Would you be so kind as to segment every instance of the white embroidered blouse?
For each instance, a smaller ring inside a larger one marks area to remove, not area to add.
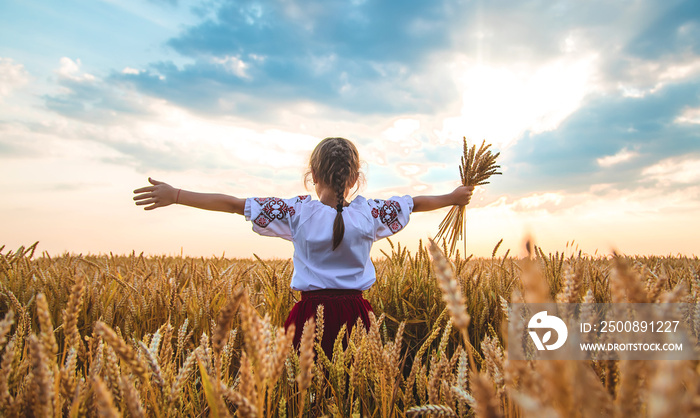
[[[336,209],[306,195],[290,199],[268,198],[247,198],[244,213],[247,221],[252,221],[254,231],[261,235],[284,238],[293,242],[294,248],[293,264],[294,270],[291,282],[291,289],[302,291],[326,289],[343,289],[366,290],[376,281],[376,273],[370,257],[371,247],[374,241],[390,236],[406,226],[413,208],[413,200],[410,196],[394,197],[386,200],[368,199],[358,196],[342,212],[345,228],[344,238],[336,250],[332,250],[333,223],[337,213]]]

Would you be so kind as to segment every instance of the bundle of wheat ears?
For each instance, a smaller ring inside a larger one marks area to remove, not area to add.
[[[464,186],[476,186],[488,184],[488,180],[492,175],[503,174],[497,171],[501,166],[495,164],[500,152],[493,154],[489,149],[492,144],[486,144],[484,140],[478,150],[477,150],[474,144],[470,149],[467,145],[466,136],[463,139],[463,154],[459,168],[461,181]],[[465,206],[459,206],[455,205],[450,210],[439,226],[439,230],[436,236],[436,241],[446,240],[450,254],[454,254],[458,239],[464,239],[464,251],[466,256],[466,229]]]

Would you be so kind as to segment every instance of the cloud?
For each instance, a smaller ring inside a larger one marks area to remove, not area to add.
[[[115,78],[129,81],[143,91],[189,108],[211,113],[225,111],[218,101],[235,96],[235,111],[244,113],[251,117],[264,113],[256,101],[263,99],[268,101],[267,108],[289,106],[290,101],[308,100],[357,113],[399,114],[413,111],[428,112],[459,97],[448,87],[452,80],[440,76],[447,73],[442,54],[450,50],[451,32],[463,13],[452,1],[428,4],[420,1],[410,1],[398,7],[392,4],[371,2],[317,1],[303,2],[261,2],[245,1],[220,3],[212,12],[202,13],[203,21],[187,28],[168,42],[169,47],[186,59],[187,64],[177,65],[171,62],[154,62],[148,69],[137,74],[115,74]]]
[[[514,210],[519,211],[546,210],[552,210],[561,204],[565,197],[559,193],[545,193],[543,194],[535,194],[524,197],[516,201],[513,205]]]
[[[673,0],[666,2],[612,2],[600,1],[578,2],[551,2],[519,4],[514,8],[514,2],[503,2],[477,8],[474,18],[466,21],[456,40],[458,48],[483,63],[496,67],[503,65],[520,72],[524,64],[535,62],[551,62],[566,56],[584,56],[594,53],[596,57],[595,88],[609,91],[626,91],[630,94],[646,94],[661,84],[691,79],[698,74],[696,63],[700,49],[698,31],[700,27],[700,8],[695,2]]]
[[[113,80],[202,114],[219,115],[234,114],[262,122],[277,122],[299,102],[314,103],[336,112],[331,117],[355,119],[356,115],[377,115],[392,118],[421,114],[445,121],[436,134],[444,138],[461,137],[486,138],[503,147],[516,143],[525,133],[535,134],[556,129],[593,94],[618,92],[637,97],[652,94],[669,83],[685,82],[699,73],[700,65],[682,42],[694,42],[692,37],[675,36],[665,40],[672,43],[669,53],[656,58],[631,45],[660,45],[653,32],[675,26],[678,32],[692,33],[692,24],[675,10],[677,2],[634,3],[587,2],[530,4],[515,8],[512,3],[487,4],[443,0],[436,3],[411,2],[398,6],[374,2],[311,1],[261,2],[254,1],[210,3],[202,9],[200,23],[188,26],[166,43],[185,60],[154,62],[145,70],[114,73]],[[423,124],[421,135],[435,136],[432,125]],[[660,23],[658,16],[680,16]]]
[[[19,123],[15,122],[0,122],[0,158],[6,159],[23,158],[33,158],[47,154],[47,149],[38,145],[37,142],[41,142],[35,138],[32,139],[31,130]]]
[[[0,98],[11,95],[10,94],[15,90],[28,83],[30,77],[27,71],[21,63],[16,63],[13,59],[9,58],[0,57]]]
[[[610,167],[632,159],[640,154],[638,152],[629,150],[625,147],[617,153],[613,155],[601,157],[596,159],[599,166],[604,167]]]
[[[596,185],[580,192],[529,193],[521,198],[503,196],[489,204],[480,206],[471,204],[467,208],[467,216],[470,250],[487,254],[495,241],[501,237],[505,238],[504,248],[521,245],[525,236],[534,235],[538,245],[553,250],[560,250],[573,239],[584,253],[607,252],[613,249],[623,253],[630,252],[641,254],[666,254],[678,252],[682,254],[697,254],[700,248],[695,242],[695,229],[691,227],[697,224],[697,214],[700,209],[700,186],[690,184],[681,189],[671,189],[658,185],[639,187],[632,190],[602,185]],[[486,237],[490,243],[482,242]]]
[[[234,56],[226,56],[223,58],[214,58],[212,59],[214,63],[222,65],[226,70],[236,75],[237,77],[245,79],[250,79],[250,75],[247,74],[246,70],[249,68],[250,64],[240,59],[240,57]]]
[[[148,117],[151,113],[139,93],[129,88],[128,84],[118,83],[113,80],[103,80],[92,74],[81,71],[82,63],[80,59],[74,60],[67,57],[61,57],[59,67],[54,71],[57,77],[56,82],[58,87],[57,92],[43,95],[45,105],[48,109],[64,116],[94,124],[120,124],[120,118],[126,115]],[[127,67],[123,71],[127,74],[132,74],[137,71]]]
[[[118,116],[133,112],[153,116],[143,97],[158,98],[207,118],[223,117],[262,123],[287,131],[298,128],[297,120],[321,119],[352,122],[363,116],[375,116],[371,127],[395,136],[398,127],[385,126],[382,120],[418,120],[421,126],[405,137],[415,151],[431,141],[453,142],[466,135],[475,140],[486,138],[501,149],[534,135],[555,130],[597,94],[626,91],[633,95],[654,94],[669,83],[682,83],[696,76],[700,68],[692,54],[682,54],[678,48],[661,62],[652,62],[648,56],[634,56],[634,48],[625,48],[633,39],[654,39],[644,28],[674,7],[663,3],[628,4],[603,2],[569,3],[538,3],[516,8],[511,3],[487,4],[444,0],[427,4],[416,0],[400,5],[361,1],[207,2],[197,6],[200,22],[186,26],[166,43],[179,56],[174,60],[119,66],[123,70],[100,76],[83,71],[79,60],[62,59],[59,81],[64,91],[44,96],[49,109],[80,120],[116,123]],[[630,75],[636,67],[649,69]]]
[[[633,57],[628,58],[629,65],[629,69],[625,71],[626,79],[617,81],[617,88],[625,97],[642,98],[650,94],[655,93],[666,86],[670,84],[687,82],[696,79],[700,76],[700,57],[683,55],[675,57],[667,57],[663,60],[654,61]]]
[[[679,184],[684,185],[695,185],[700,184],[700,158],[692,158],[674,157],[665,159],[654,165],[646,168],[642,172],[642,176],[652,179],[663,185]]]
[[[458,99],[450,79],[446,77],[446,69],[435,63],[425,64],[431,68],[418,73],[409,73],[402,65],[373,63],[360,69],[361,62],[334,63],[332,57],[307,57],[303,63],[242,55],[217,58],[200,58],[193,63],[179,67],[169,62],[154,63],[149,69],[136,74],[114,74],[112,78],[119,83],[127,83],[145,94],[162,98],[196,112],[213,115],[236,114],[261,121],[274,122],[281,112],[292,110],[296,102],[310,102],[331,109],[348,120],[354,119],[354,115],[398,115],[415,112],[426,113],[442,108]],[[333,70],[325,71],[322,66],[333,64]],[[313,61],[326,63],[316,67],[310,65]]]
[[[543,191],[555,189],[583,190],[593,183],[610,183],[629,188],[635,188],[647,178],[641,174],[644,169],[665,159],[700,152],[700,135],[693,124],[676,122],[680,116],[700,105],[700,80],[690,82],[670,84],[643,98],[625,97],[621,95],[603,94],[592,95],[585,100],[581,108],[568,117],[556,130],[530,135],[502,153],[502,164],[511,170],[499,182],[505,191],[520,194],[520,190]]]
[[[672,1],[667,3],[667,9],[660,12],[636,37],[629,42],[625,49],[633,55],[654,59],[658,59],[670,54],[691,52],[695,54],[700,53],[698,42],[700,38],[700,7],[695,1]]]
[[[67,57],[62,57],[60,60],[60,67],[55,71],[60,79],[69,80],[76,82],[91,82],[96,80],[95,76],[91,74],[87,73],[80,73],[80,68],[82,65],[80,58],[74,61]]]
[[[657,214],[684,213],[692,214],[700,208],[700,190],[698,178],[700,174],[700,160],[687,160],[683,168],[694,170],[686,175],[681,175],[681,169],[674,170],[665,165],[650,171],[649,176],[673,177],[672,181],[683,182],[683,188],[669,188],[660,182],[652,185],[640,185],[633,189],[626,189],[607,184],[593,184],[586,190],[573,192],[563,191],[540,193],[528,193],[521,197],[501,196],[488,204],[470,206],[473,210],[488,211],[506,211],[512,215],[519,214],[526,216],[539,216],[554,215],[570,219],[603,219],[607,214],[619,218],[629,216],[634,217],[652,213]]]
[[[179,0],[147,0],[150,2],[156,4],[166,4],[170,6],[177,6],[179,2]]]
[[[127,66],[122,70],[122,74],[127,74],[138,75],[141,71],[137,69],[132,68]]]
[[[122,113],[116,117],[119,123],[95,123],[87,117],[68,121],[60,118],[48,125],[29,125],[25,128],[38,137],[50,135],[60,138],[74,147],[89,148],[89,144],[99,145],[102,151],[94,157],[108,163],[131,167],[142,173],[155,171],[166,172],[185,172],[192,170],[204,173],[225,172],[237,172],[239,179],[247,169],[251,175],[277,179],[282,182],[293,181],[300,183],[301,173],[318,138],[310,135],[273,129],[252,129],[227,120],[206,118],[189,112],[159,99],[140,97],[140,104],[149,111],[147,117],[138,113]]]
[[[700,108],[686,108],[682,113],[682,114],[677,117],[674,122],[681,124],[700,124]]]
[[[293,64],[305,67],[304,60],[310,56],[327,56],[334,53],[343,58],[356,58],[362,61],[397,62],[414,61],[416,55],[447,41],[446,23],[454,22],[455,17],[450,10],[450,2],[428,4],[414,0],[406,1],[399,7],[389,3],[366,2],[324,1],[316,0],[303,2],[293,1],[281,3],[248,1],[223,3],[216,12],[216,16],[188,29],[181,35],[171,40],[170,45],[183,55],[191,56],[212,55],[255,55],[267,57],[272,61],[297,58]]]
[[[390,141],[392,147],[395,152],[397,146],[404,149],[411,148],[418,148],[422,143],[413,137],[419,130],[421,128],[421,124],[419,120],[410,118],[402,118],[394,121],[393,125],[383,131],[381,135],[385,140]]]
[[[473,142],[484,138],[502,152],[502,164],[509,174],[498,181],[502,190],[519,194],[533,187],[541,193],[566,187],[583,190],[591,183],[643,182],[642,170],[664,159],[697,149],[693,109],[699,108],[700,59],[684,43],[693,40],[679,35],[666,39],[673,44],[668,54],[653,56],[631,45],[642,41],[653,44],[657,17],[672,13],[672,3],[535,3],[519,9],[507,4],[460,3],[447,0],[429,5],[417,1],[398,8],[374,2],[211,2],[202,10],[200,23],[186,27],[167,43],[180,56],[178,60],[154,62],[147,66],[126,65],[104,77],[83,71],[81,61],[63,58],[56,73],[60,91],[44,96],[48,109],[88,124],[125,125],[130,135],[94,133],[99,140],[148,166],[175,167],[189,164],[173,154],[187,152],[215,167],[224,167],[236,141],[260,141],[262,147],[275,148],[265,139],[271,130],[288,134],[295,131],[311,138],[342,134],[367,144],[365,157],[400,174],[406,158],[421,160],[420,169],[412,180],[426,184],[451,178],[453,169],[441,163],[453,159],[454,153],[439,150],[468,136]],[[185,134],[161,128],[172,121],[166,114],[181,112],[183,120],[196,120],[197,130],[175,123]],[[141,130],[146,126],[169,135],[172,141],[155,141]],[[692,33],[692,21],[673,19],[666,26]],[[201,140],[210,124],[216,141]],[[199,137],[199,149],[187,144]]]

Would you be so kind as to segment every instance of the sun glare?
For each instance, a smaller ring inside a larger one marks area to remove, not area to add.
[[[594,68],[595,56],[578,57],[576,60],[564,58],[534,68],[513,66],[508,68],[488,65],[465,65],[459,79],[462,85],[462,106],[460,115],[445,119],[440,137],[458,137],[465,136],[474,140],[485,139],[499,150],[510,146],[527,132],[538,133],[556,129],[562,121],[577,109],[585,96],[592,88],[591,84]]]

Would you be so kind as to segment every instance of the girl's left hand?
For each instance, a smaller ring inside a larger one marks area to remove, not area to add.
[[[157,181],[149,177],[148,181],[153,185],[135,190],[132,193],[137,194],[133,199],[138,206],[151,205],[144,208],[146,210],[150,210],[169,205],[176,202],[178,190],[168,184],[163,182]]]
[[[454,205],[458,205],[462,206],[467,205],[470,201],[474,188],[474,186],[458,186],[451,194],[452,199]]]

